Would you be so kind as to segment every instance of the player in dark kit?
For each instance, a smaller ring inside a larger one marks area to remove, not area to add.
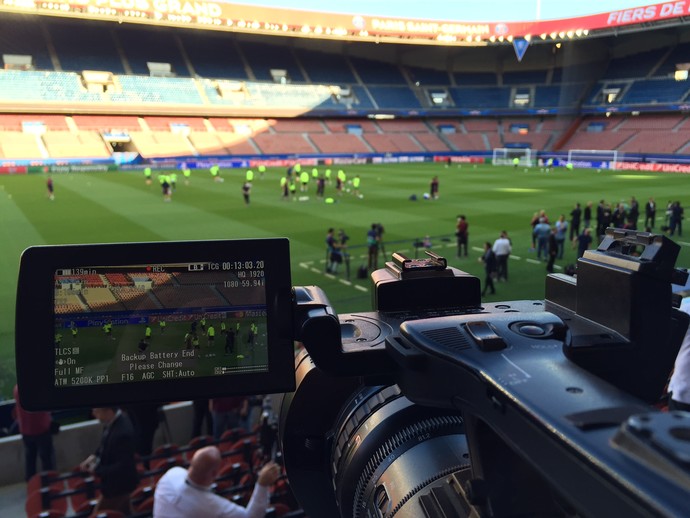
[[[144,338],[143,338],[139,341],[138,346],[138,348],[140,353],[145,354],[146,350],[149,346],[149,341]]]
[[[46,181],[47,191],[48,193],[48,197],[51,201],[54,200],[54,186],[52,177],[49,176]]]
[[[225,355],[230,355],[234,352],[235,338],[235,330],[229,327],[226,331],[225,346],[224,351],[225,349]]]

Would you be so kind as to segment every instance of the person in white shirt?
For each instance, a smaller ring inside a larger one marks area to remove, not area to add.
[[[256,484],[250,500],[246,508],[238,505],[213,492],[212,487],[220,469],[222,460],[220,450],[213,445],[195,451],[188,470],[178,466],[168,470],[159,481],[155,489],[153,514],[154,518],[214,517],[233,518],[263,518],[269,505],[269,489],[276,481],[280,475],[280,468],[275,462],[269,462],[259,471]]]
[[[668,390],[670,395],[669,404],[669,410],[677,410],[690,411],[690,327],[684,338],[676,359],[674,369],[669,382]],[[685,298],[682,303],[680,309],[690,315],[690,298]]]
[[[497,265],[497,280],[508,280],[508,258],[512,250],[511,240],[509,239],[506,231],[502,231],[498,239],[494,243],[492,249],[496,257]]]

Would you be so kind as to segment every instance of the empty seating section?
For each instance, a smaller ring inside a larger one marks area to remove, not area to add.
[[[431,152],[444,152],[449,151],[449,148],[438,135],[430,133],[415,133],[414,138],[424,147],[426,151]]]
[[[413,138],[406,134],[365,134],[362,138],[373,148],[375,152],[383,153],[394,152],[408,152],[417,153],[425,151]]]
[[[350,60],[361,80],[364,84],[371,85],[405,85],[406,81],[399,68],[395,64],[369,60],[357,57],[351,57]]]
[[[106,98],[112,102],[135,103],[202,104],[202,99],[194,81],[189,78],[170,78],[139,76],[122,76],[117,76],[117,80],[123,91],[109,94]]]
[[[679,63],[687,63],[690,55],[690,42],[685,42],[677,45],[663,61],[661,65],[654,71],[653,75],[656,77],[668,77],[672,76],[676,70],[676,65]]]
[[[147,62],[170,64],[175,75],[181,77],[189,77],[190,73],[176,40],[176,32],[149,27],[143,28],[134,28],[130,26],[118,28],[117,35],[122,49],[133,74],[149,76],[150,72]]]
[[[650,131],[641,130],[635,133],[634,136],[620,146],[617,150],[629,153],[647,153],[649,152],[670,154],[680,152],[687,146],[690,141],[690,134],[686,132]]]
[[[93,311],[119,311],[125,309],[123,305],[117,300],[109,288],[105,287],[97,287],[93,288],[85,289],[81,290],[81,295],[89,308]]]
[[[545,133],[529,133],[524,135],[512,133],[505,133],[503,139],[503,145],[508,147],[512,144],[526,144],[530,148],[538,150],[546,149],[548,143],[552,135]]]
[[[157,302],[149,290],[145,290],[132,286],[125,286],[118,289],[114,292],[117,299],[125,306],[127,310],[151,310],[158,309],[162,306]]]
[[[601,79],[642,78],[647,77],[655,65],[657,65],[667,51],[666,49],[656,49],[654,50],[613,59],[609,63],[608,68]]]
[[[588,131],[583,131],[579,128],[565,145],[565,149],[609,150],[613,150],[618,149],[621,145],[635,134],[635,130],[620,130],[596,132]]]
[[[265,154],[314,154],[318,151],[300,134],[279,134],[262,133],[254,136],[253,139],[260,151]]]
[[[146,277],[156,286],[171,284],[173,283],[173,278],[170,273],[156,272],[147,272]]]
[[[118,287],[125,286],[134,286],[134,281],[125,274],[121,273],[105,273],[105,278],[109,285]]]
[[[453,75],[453,79],[458,86],[471,86],[480,85],[497,86],[497,75],[493,72],[455,72]]]
[[[456,106],[460,108],[474,109],[493,108],[505,108],[509,106],[511,89],[507,87],[469,87],[467,88],[450,88],[449,91]]]
[[[561,106],[572,106],[578,104],[584,93],[586,83],[562,83],[553,85],[537,85],[534,90],[534,106],[540,108],[553,108]]]
[[[210,31],[196,32],[185,32],[180,34],[184,47],[196,74],[202,77],[214,78],[235,79],[241,80],[248,79],[247,73],[233,40],[222,34],[216,34]]]
[[[173,133],[160,131],[142,132],[137,132],[131,131],[129,135],[134,146],[143,157],[147,158],[169,156],[188,156],[194,154],[194,149],[189,141],[185,136],[178,133]]]
[[[187,126],[190,130],[201,131],[206,131],[206,127],[203,118],[195,117],[145,117],[144,120],[149,129],[161,131],[169,131],[174,126]]]
[[[139,120],[136,116],[126,116],[86,115],[73,115],[72,120],[80,130],[95,130],[104,132],[119,131],[126,131],[133,130],[138,131],[142,129]]]
[[[84,70],[109,71],[115,73],[124,73],[125,71],[110,30],[100,25],[96,26],[84,24],[75,32],[73,24],[52,23],[47,25],[51,40],[60,61],[61,68],[66,71],[80,72]]]
[[[655,115],[633,116],[626,117],[619,127],[627,129],[646,130],[672,130],[678,126],[683,121],[688,119],[684,116],[673,114],[674,115]]]
[[[78,296],[74,293],[70,293],[70,290],[55,290],[55,312],[61,314],[82,312],[85,308]]]
[[[355,99],[353,106],[359,109],[373,109],[374,105],[370,96],[366,89],[362,86],[356,85],[351,87],[354,95]]]
[[[487,151],[491,149],[487,144],[484,133],[478,132],[474,132],[470,133],[457,133],[444,135],[446,140],[459,151]]]
[[[373,151],[369,148],[359,136],[351,134],[317,134],[308,135],[312,142],[321,153],[345,154],[362,153],[369,153]]]
[[[219,274],[218,273],[209,271],[210,272],[198,272],[194,273],[182,272],[175,272],[172,274],[175,282],[181,285],[223,285],[224,281],[227,280],[227,276]]]
[[[475,118],[473,119],[464,119],[462,123],[466,131],[471,132],[475,131],[496,132],[498,127],[498,122],[496,119],[482,118]]]
[[[93,132],[83,131],[79,132],[61,131],[53,131],[44,133],[42,138],[49,155],[53,158],[110,158],[111,152],[98,132]]]
[[[0,131],[0,157],[8,159],[34,159],[43,156],[37,140],[38,136],[28,133],[23,133],[14,131],[8,132],[4,132]]]
[[[274,45],[262,43],[254,41],[238,41],[239,46],[257,80],[262,81],[274,81],[271,70],[285,70],[292,82],[306,82],[304,78],[289,46],[285,45]]]
[[[5,54],[20,55],[27,55],[32,56],[33,65],[36,70],[54,70],[47,44],[41,34],[40,27],[37,26],[34,18],[28,19],[23,17],[13,16],[4,14],[0,19],[0,57]],[[31,34],[31,38],[26,36]]]
[[[384,133],[397,133],[401,132],[408,133],[430,133],[430,128],[426,125],[424,121],[418,120],[382,120],[377,122],[378,125]]]
[[[409,87],[383,86],[369,86],[368,89],[379,108],[421,108],[419,100]]]
[[[224,147],[224,143],[220,138],[218,133],[214,132],[194,132],[194,131],[189,134],[189,140],[197,151],[201,154],[206,154],[210,155],[226,153],[230,151]]]
[[[302,49],[296,49],[295,52],[299,60],[311,82],[316,83],[332,85],[344,85],[356,83],[357,81],[345,57],[340,55]]]
[[[361,132],[365,133],[370,132],[378,132],[379,130],[375,122],[367,120],[353,119],[328,119],[323,121],[330,132],[335,133],[348,132],[348,127],[355,129],[361,129]]]
[[[155,289],[155,296],[164,308],[183,308],[216,307],[225,305],[225,301],[211,288],[207,286],[163,286]]]
[[[690,87],[685,81],[677,81],[673,79],[652,79],[648,80],[639,80],[634,82],[623,96],[622,102],[628,104],[650,104],[681,101],[685,99],[688,93]]]
[[[546,84],[546,70],[533,70],[531,71],[505,72],[503,74],[503,85],[529,84]]]
[[[408,76],[413,84],[419,83],[419,86],[450,86],[450,77],[447,71],[415,67],[407,67]]]
[[[102,99],[101,94],[87,92],[81,83],[78,74],[71,72],[23,71],[9,70],[0,70],[0,102],[6,101],[23,102],[35,101],[56,102],[62,101],[95,103]]]
[[[268,121],[274,132],[281,133],[321,133],[325,132],[324,126],[322,124],[320,120],[296,119],[282,119],[274,120],[272,119]]]

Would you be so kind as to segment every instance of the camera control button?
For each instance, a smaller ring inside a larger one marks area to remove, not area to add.
[[[543,336],[546,332],[543,327],[537,325],[531,324],[524,324],[518,327],[518,333],[528,336]]]
[[[479,321],[472,321],[466,323],[466,329],[469,334],[477,344],[482,351],[494,351],[504,349],[507,347],[506,343],[501,336],[497,334],[493,327],[489,322]]]

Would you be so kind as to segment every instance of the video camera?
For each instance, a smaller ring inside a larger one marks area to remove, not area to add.
[[[17,372],[25,406],[36,409],[286,391],[279,421],[283,457],[291,488],[307,514],[314,517],[561,516],[680,516],[687,513],[690,496],[690,414],[658,411],[653,405],[661,395],[689,321],[672,303],[671,283],[684,283],[688,274],[674,268],[680,247],[663,236],[609,229],[601,244],[578,261],[577,276],[548,275],[545,301],[481,303],[479,279],[451,267],[436,253],[417,261],[395,253],[386,268],[372,273],[374,311],[338,316],[318,287],[290,287],[288,243],[283,239],[29,248],[22,257],[17,304]],[[219,344],[205,343],[184,359],[185,341],[167,339],[206,318],[257,330],[253,351],[245,342],[242,354],[223,355]],[[164,319],[170,329],[153,336],[144,352],[137,353],[136,345],[146,328]],[[185,364],[168,368],[150,355],[177,352]],[[293,366],[293,340],[304,344]],[[103,321],[113,323],[111,337],[100,328]],[[76,327],[77,355],[69,336]]]

